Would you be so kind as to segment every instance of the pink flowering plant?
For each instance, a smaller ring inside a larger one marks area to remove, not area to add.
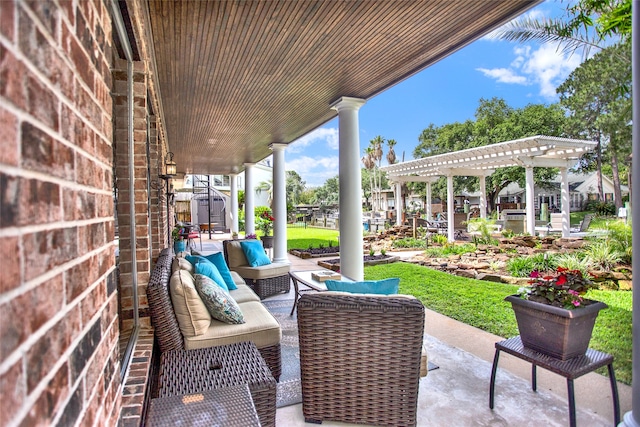
[[[264,210],[257,219],[257,228],[262,231],[263,236],[269,236],[273,227],[273,221],[276,219],[271,215],[270,211]]]
[[[588,305],[592,302],[581,297],[590,289],[596,287],[590,279],[583,276],[582,272],[578,270],[572,270],[562,267],[558,267],[554,272],[548,273],[533,271],[530,276],[529,287],[521,288],[517,291],[521,298],[545,304],[568,309],[573,309]]]

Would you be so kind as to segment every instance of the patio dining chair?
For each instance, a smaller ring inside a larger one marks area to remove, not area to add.
[[[195,249],[195,239],[199,239],[200,243],[200,250],[202,250],[202,245],[201,232],[199,226],[195,225],[189,230],[188,237],[188,242],[189,246],[193,249]]]

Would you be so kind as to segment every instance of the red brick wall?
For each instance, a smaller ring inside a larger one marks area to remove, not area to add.
[[[0,234],[2,263],[0,280],[0,425],[116,425],[120,413],[121,397],[116,290],[112,175],[111,22],[106,1],[20,1],[2,0],[0,4]]]

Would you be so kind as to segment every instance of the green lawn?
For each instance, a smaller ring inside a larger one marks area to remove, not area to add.
[[[400,277],[400,293],[415,295],[426,307],[439,313],[505,338],[517,335],[518,331],[514,314],[509,303],[503,301],[505,296],[515,293],[517,286],[513,285],[467,279],[413,264],[399,262],[391,264],[365,267],[365,279],[374,280],[392,277]],[[589,347],[615,355],[616,379],[626,384],[631,384],[632,367],[631,362],[632,339],[631,328],[631,315],[632,293],[623,291],[610,291],[600,290],[590,292],[587,297],[604,302],[609,305],[608,309],[600,311]],[[606,374],[605,368],[599,373]]]
[[[334,246],[338,246],[338,238],[339,232],[336,230],[317,228],[297,226],[288,226],[287,231],[287,250],[294,249],[306,249],[312,246],[317,249],[321,244],[325,247],[330,245]]]

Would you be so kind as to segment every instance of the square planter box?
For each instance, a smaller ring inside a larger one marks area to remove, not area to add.
[[[595,322],[600,310],[608,307],[604,303],[590,300],[591,304],[572,310],[552,306],[523,299],[516,295],[506,296],[505,301],[511,302],[516,318],[522,342],[524,346],[555,358],[565,360],[584,355],[588,347]]]

